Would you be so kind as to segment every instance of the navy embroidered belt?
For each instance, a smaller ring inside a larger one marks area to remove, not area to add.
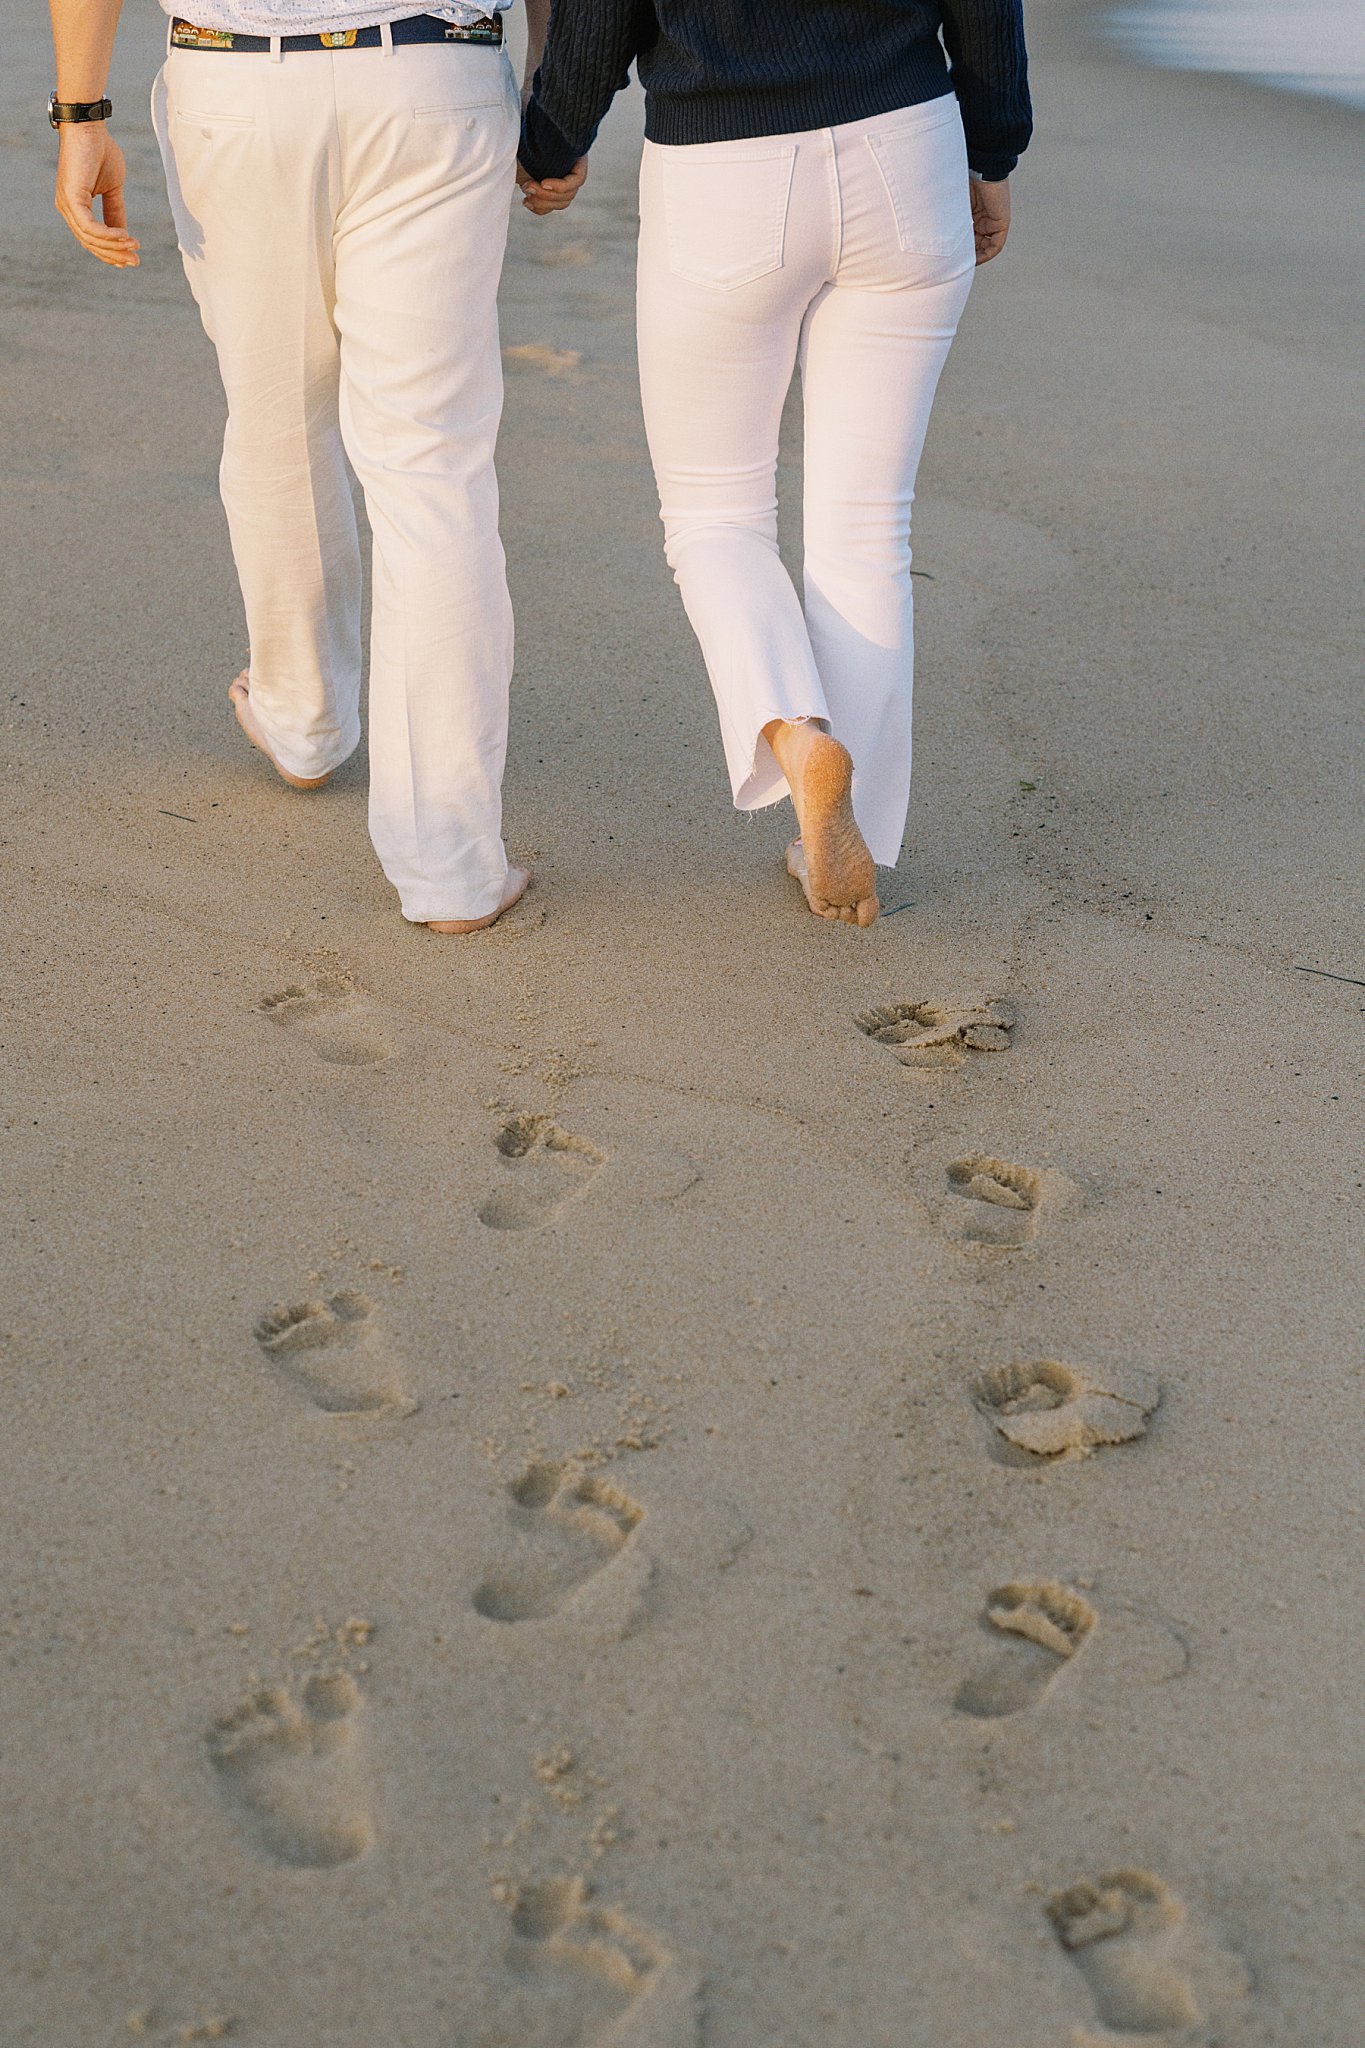
[[[428,14],[393,21],[389,26],[392,45],[452,42],[501,46],[503,39],[501,15],[485,16],[467,25],[448,23]],[[177,17],[171,24],[170,46],[183,49],[264,53],[272,50],[272,37],[202,27]],[[351,30],[326,31],[308,35],[284,35],[278,38],[278,48],[284,52],[381,47],[383,39],[378,25]]]

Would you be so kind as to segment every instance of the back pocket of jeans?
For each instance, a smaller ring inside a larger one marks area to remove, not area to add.
[[[684,145],[662,150],[662,182],[670,272],[681,279],[719,290],[734,290],[782,267],[795,148],[789,145],[742,149]]]
[[[945,274],[974,249],[965,143],[955,101],[944,117],[934,122],[895,120],[867,137],[895,222],[901,252],[942,260]]]

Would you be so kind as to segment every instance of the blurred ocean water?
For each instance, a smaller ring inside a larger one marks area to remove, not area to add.
[[[1328,96],[1365,111],[1365,0],[1147,0],[1113,9],[1110,26],[1125,46],[1146,60],[1185,69],[1233,72],[1286,88]]]

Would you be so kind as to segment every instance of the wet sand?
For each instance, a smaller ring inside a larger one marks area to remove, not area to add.
[[[45,29],[4,0],[3,546],[9,804],[4,849],[7,1250],[0,2036],[17,2048],[234,2038],[257,2048],[1067,2048],[1115,2039],[1244,2048],[1357,2048],[1362,1935],[1360,1342],[1359,483],[1361,125],[1347,110],[1124,63],[1068,0],[1033,0],[1040,141],[1017,180],[1016,239],[978,285],[944,383],[915,511],[920,633],[916,777],[907,849],[871,933],[816,923],[781,870],[784,818],[732,816],[705,675],[663,561],[632,373],[631,275],[638,113],[612,117],[580,205],[549,224],[516,214],[503,299],[510,374],[500,473],[520,635],[507,830],[538,886],[503,926],[458,943],[405,927],[368,849],[359,758],[317,796],[287,791],[241,739],[224,694],[245,650],[214,477],[223,402],[173,246],[145,104],[161,31],[141,0],[125,22],[114,87],[146,262],[135,276],[98,272],[51,214]]]

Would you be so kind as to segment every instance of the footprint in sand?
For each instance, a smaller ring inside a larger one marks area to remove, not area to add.
[[[256,1324],[254,1336],[266,1356],[323,1411],[340,1417],[413,1414],[417,1404],[407,1398],[397,1364],[387,1351],[375,1306],[363,1293],[342,1290],[328,1298],[274,1309]]]
[[[1249,1981],[1245,1966],[1189,1921],[1183,1904],[1158,1877],[1137,1869],[1109,1872],[1053,1895],[1046,1909],[1057,1936],[1087,1981],[1101,2023],[1117,2032],[1183,2043],[1205,2042],[1233,2002],[1245,1994]]]
[[[1010,1638],[960,1687],[953,1704],[960,1711],[983,1719],[1014,1715],[1040,1702],[1060,1670],[1081,1648],[1096,1623],[1095,1609],[1076,1592],[1056,1582],[1018,1582],[1003,1585],[990,1595],[985,1612],[986,1625]]]
[[[569,1463],[535,1462],[509,1487],[512,1539],[501,1562],[487,1573],[472,1597],[477,1612],[495,1621],[514,1622],[544,1619],[561,1611],[574,1594],[624,1551],[644,1518],[644,1510],[627,1495],[596,1475],[584,1475]]]
[[[361,1855],[374,1841],[374,1827],[360,1763],[357,1727],[360,1693],[349,1675],[341,1672],[310,1676],[299,1701],[286,1686],[262,1688],[213,1728],[208,1739],[210,1758],[224,1790],[259,1846],[275,1859],[293,1866],[318,1867],[339,1864]]]
[[[960,1068],[970,1051],[1003,1051],[1009,1048],[1017,1018],[1012,1004],[988,997],[979,1002],[942,1003],[927,1001],[879,1007],[855,1017],[857,1028],[880,1045],[890,1048],[902,1065],[928,1069]]]
[[[1084,1458],[1095,1448],[1137,1440],[1145,1434],[1147,1420],[1158,1404],[1161,1390],[1155,1376],[1139,1367],[1079,1367],[1044,1358],[1031,1363],[1003,1365],[980,1376],[973,1391],[976,1406],[993,1427],[993,1451],[1004,1461],[1017,1463]]]
[[[512,1939],[507,1959],[513,1976],[535,1994],[535,2007],[516,2029],[517,2048],[695,2048],[700,2022],[700,1987],[696,1974],[682,1965],[669,1949],[614,1908],[594,1904],[582,1878],[548,1880],[521,1888],[512,1907]]]
[[[261,999],[259,1007],[263,1015],[307,1043],[316,1056],[327,1063],[350,1066],[375,1065],[387,1059],[390,1048],[369,1022],[365,1005],[342,980],[318,980],[310,990],[295,985]]]
[[[987,1154],[973,1153],[951,1162],[946,1170],[949,1193],[971,1206],[967,1211],[949,1214],[944,1221],[949,1234],[967,1244],[993,1248],[1016,1248],[1033,1239],[1045,1208],[1055,1205],[1069,1186],[1060,1176],[1048,1171],[1037,1171]]]
[[[521,1113],[509,1119],[495,1140],[499,1156],[499,1184],[478,1209],[479,1220],[491,1228],[516,1230],[541,1227],[550,1222],[567,1203],[581,1195],[604,1163],[603,1155],[587,1142],[563,1131],[547,1116]]]

